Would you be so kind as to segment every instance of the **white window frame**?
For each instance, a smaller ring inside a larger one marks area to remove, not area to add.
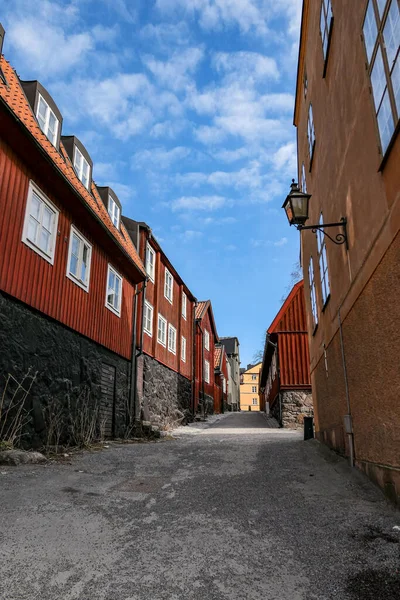
[[[210,382],[210,365],[209,361],[205,360],[204,361],[204,380],[208,385]]]
[[[256,374],[252,374],[252,378],[253,382],[255,380],[257,380],[257,375]]]
[[[223,393],[226,393],[227,390],[226,385],[226,381],[225,376],[222,375]]]
[[[258,405],[258,399],[256,398],[252,398],[252,405],[254,406]]]
[[[115,269],[111,264],[108,264],[107,274],[106,287],[106,291],[105,306],[112,312],[119,317],[121,316],[122,295],[123,289],[123,278]],[[120,290],[118,308],[115,308],[114,305],[108,303],[108,290],[109,292],[108,284],[110,272],[112,272],[120,281]]]
[[[400,120],[400,86],[396,86],[396,81],[400,81],[400,45],[396,37],[398,23],[397,19],[400,8],[397,0],[368,0],[363,26],[363,36],[367,61],[367,66],[370,82],[382,155],[385,155],[390,146]]]
[[[204,345],[205,349],[209,351],[210,349],[210,336],[208,330],[205,329],[204,332]]]
[[[38,97],[36,113],[36,117],[38,121],[40,127],[43,132],[52,144],[55,148],[58,137],[59,128],[60,124],[58,119],[54,112],[50,107],[48,103],[40,93],[38,93]],[[42,127],[39,117],[39,109],[41,99],[46,107],[46,112],[45,121]],[[49,136],[50,115],[52,114],[55,120],[56,124],[56,128],[54,133],[54,137],[53,141]]]
[[[320,21],[320,33],[321,37],[323,54],[324,58],[324,64],[327,61],[329,50],[333,21],[333,14],[332,9],[331,0],[322,0],[321,4]],[[326,69],[326,63],[324,68],[324,76]]]
[[[181,342],[181,356],[182,362],[185,362],[186,364],[186,352],[187,344],[186,339],[183,335],[182,337]]]
[[[164,291],[164,295],[167,300],[172,304],[173,302],[173,286],[174,280],[172,275],[169,270],[165,267],[165,272]],[[170,278],[170,285],[168,282],[168,278]]]
[[[108,213],[114,226],[118,229],[119,229],[120,223],[120,208],[110,194],[108,197]]]
[[[301,190],[303,193],[307,193],[306,175],[304,162],[302,163],[301,174]]]
[[[310,257],[309,268],[308,274],[309,280],[310,296],[311,310],[313,321],[313,327],[315,328],[318,324],[318,310],[316,298],[315,276],[314,269],[313,259],[314,258]]]
[[[311,102],[309,106],[307,125],[307,129],[308,151],[310,164],[308,169],[311,171],[315,147],[315,133],[313,113],[312,104]]]
[[[84,236],[71,224],[69,244],[66,276],[77,285],[87,292],[89,291],[90,275],[92,252],[92,246]],[[88,249],[87,266],[87,274],[86,281],[84,281],[79,277],[75,276],[71,271],[71,261],[73,245],[73,238],[74,236],[78,238],[80,244],[79,246],[78,269],[78,273],[81,273],[81,269],[83,260],[83,250],[85,245]]]
[[[252,393],[257,393],[257,386],[252,386]]]
[[[41,190],[35,185],[33,181],[30,181],[29,185],[26,205],[24,222],[22,238],[22,242],[33,250],[52,265],[54,264],[55,250],[56,246],[59,211]],[[44,251],[37,243],[41,231],[43,227],[42,223],[43,211],[43,206],[45,206],[53,213],[52,222],[52,231],[46,230],[50,232],[50,245],[49,252]],[[36,236],[37,240],[32,240],[28,237],[29,225],[31,214],[30,210],[33,194],[41,201],[40,216],[40,222],[32,215],[32,218],[39,224],[38,235]]]
[[[159,313],[158,312],[157,333],[157,340],[159,344],[166,348],[167,342],[167,334],[168,324],[166,319]],[[160,320],[164,325],[164,329],[160,328]],[[160,337],[160,331],[164,333],[164,337]]]
[[[144,333],[145,333],[150,337],[152,337],[153,333],[153,325],[154,309],[152,305],[146,300],[144,303],[144,316],[143,327]],[[150,325],[148,328],[148,323],[149,321]]]
[[[176,355],[176,336],[177,332],[176,328],[169,323],[168,326],[168,351],[175,355]],[[171,338],[171,333],[173,333],[173,335]],[[173,344],[171,343],[172,341],[173,339]]]
[[[182,292],[182,316],[186,321],[187,319],[187,296],[185,292]]]
[[[90,164],[86,159],[83,154],[75,144],[74,146],[74,168],[79,179],[86,188],[89,189],[90,183]],[[84,183],[83,178],[84,171],[84,167],[86,167],[87,177],[87,184]]]
[[[317,251],[321,282],[322,294],[322,304],[324,307],[330,296],[330,286],[327,253],[325,237],[323,231],[317,230]],[[323,227],[323,216],[321,212],[319,223],[319,225]]]
[[[156,251],[151,247],[149,243],[147,243],[146,248],[146,271],[148,275],[150,280],[154,283],[155,279]],[[153,263],[151,263],[150,259],[151,255],[153,258]]]

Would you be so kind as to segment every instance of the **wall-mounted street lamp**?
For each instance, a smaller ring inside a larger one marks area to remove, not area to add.
[[[316,233],[317,230],[322,232],[334,243],[338,245],[345,244],[348,249],[347,226],[347,220],[344,216],[339,223],[328,223],[306,226],[305,223],[309,217],[309,202],[311,195],[300,191],[298,184],[292,178],[291,190],[282,207],[284,208],[290,225],[294,225],[299,231],[309,229]],[[338,226],[342,229],[342,233],[338,233],[333,239],[324,229]]]

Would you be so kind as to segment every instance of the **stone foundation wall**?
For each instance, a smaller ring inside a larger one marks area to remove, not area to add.
[[[38,448],[47,441],[47,407],[53,406],[62,414],[66,429],[68,425],[68,415],[72,407],[82,400],[82,394],[89,398],[90,406],[99,407],[102,400],[101,375],[103,363],[115,367],[116,371],[112,429],[115,436],[123,435],[126,428],[130,378],[130,362],[92,341],[21,303],[5,295],[0,292],[0,396],[3,390],[5,379],[10,372],[19,382],[30,368],[32,373],[37,372],[37,377],[28,396],[26,406],[29,416],[23,439],[23,446]],[[63,431],[64,438],[69,432]]]
[[[277,396],[276,400],[271,409],[271,414],[280,424],[283,428],[294,429],[303,429],[304,416],[313,416],[313,404],[311,392],[300,390],[288,391],[281,392],[281,408],[282,414],[280,414],[280,410],[279,397]]]
[[[190,420],[192,407],[192,386],[190,381],[186,378],[165,366],[150,356],[144,355],[143,386],[143,394],[144,412],[147,416],[148,420],[154,425],[164,427],[174,422],[183,417],[183,422]]]

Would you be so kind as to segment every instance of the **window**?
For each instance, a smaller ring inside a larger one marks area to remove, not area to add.
[[[322,291],[322,300],[324,306],[330,294],[329,275],[328,270],[327,255],[326,248],[325,237],[323,232],[318,230],[317,233],[318,258],[320,271]],[[323,225],[323,218],[322,213],[320,217],[319,225]]]
[[[119,207],[112,197],[109,194],[108,203],[108,212],[113,223],[115,227],[119,228],[120,213],[120,209]]]
[[[204,362],[204,379],[206,383],[210,383],[210,365],[208,361],[206,359]]]
[[[67,271],[67,277],[68,277],[87,292],[89,288],[90,271],[92,247],[86,239],[71,225],[71,229],[69,245]]]
[[[313,118],[313,114],[312,105],[310,104],[309,108],[308,119],[307,132],[308,144],[308,148],[310,164],[309,169],[311,170],[313,156],[314,152],[315,144],[315,134]]]
[[[208,330],[205,330],[204,333],[204,346],[206,350],[210,350],[210,338]]]
[[[107,286],[106,303],[106,307],[119,316],[120,316],[121,307],[122,285],[122,278],[114,269],[111,265],[108,265]]]
[[[314,328],[318,323],[318,316],[316,298],[315,282],[314,273],[313,260],[311,256],[309,266],[309,277],[310,297]]]
[[[90,168],[89,164],[82,154],[76,145],[74,148],[74,167],[79,179],[87,189],[89,189],[90,173]]]
[[[176,330],[170,323],[168,326],[168,350],[174,354],[176,354]]]
[[[304,163],[302,163],[301,176],[301,190],[303,193],[307,193],[306,176]]]
[[[38,94],[37,114],[36,115],[40,126],[43,132],[48,138],[51,143],[56,146],[59,122],[54,113],[49,106],[42,96]]]
[[[257,380],[257,375],[256,374],[252,374],[252,378],[253,382],[255,380]]]
[[[398,0],[369,0],[363,27],[363,35],[368,64],[368,71],[371,81],[373,97],[380,138],[382,153],[385,154],[398,123],[400,115],[400,60],[399,56],[400,40],[400,8]]]
[[[256,393],[257,391],[257,386],[252,386],[252,393]]]
[[[157,337],[158,341],[162,346],[166,347],[166,343],[167,321],[162,315],[158,314],[158,333]]]
[[[156,255],[154,249],[148,244],[147,243],[146,250],[147,250],[146,257],[146,271],[149,276],[150,280],[154,283],[155,271],[155,265]]]
[[[227,390],[226,381],[225,377],[222,378],[223,386],[223,393],[226,393]]]
[[[323,54],[325,63],[323,76],[325,76],[326,68],[326,63],[328,55],[330,42],[331,33],[333,22],[333,15],[332,11],[331,0],[322,0],[321,6],[320,23],[320,31],[322,42]]]
[[[308,97],[307,96],[308,88],[308,79],[306,69],[304,72],[303,85],[304,83],[304,98]]]
[[[252,400],[252,404],[255,405],[259,404],[258,403],[258,399],[257,398],[253,398]]]
[[[54,259],[58,219],[59,212],[46,196],[31,182],[29,186],[22,241],[53,265]]]
[[[185,320],[187,319],[187,297],[185,293],[183,291],[182,296],[182,315]]]
[[[148,334],[151,338],[152,337],[153,329],[153,307],[149,302],[145,301],[144,306],[144,332]]]
[[[182,336],[181,351],[181,358],[183,362],[186,362],[186,338]]]
[[[171,303],[172,305],[173,297],[173,278],[171,274],[166,267],[165,272],[165,278],[164,295]]]

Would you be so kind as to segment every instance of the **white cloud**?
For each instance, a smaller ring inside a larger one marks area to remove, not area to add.
[[[229,251],[233,251],[237,250],[237,246],[236,246],[233,244],[229,244],[225,246],[225,250]]]
[[[268,79],[279,80],[279,71],[275,59],[255,52],[241,52],[232,52],[230,53],[222,52],[214,54],[213,63],[214,67],[219,73],[223,73],[227,75],[227,81],[237,82],[239,79],[253,85],[261,82],[265,83]]]
[[[249,153],[249,149],[246,147],[242,147],[234,150],[222,150],[214,152],[213,155],[216,159],[226,163],[232,163],[242,159],[248,157]]]
[[[132,6],[132,2],[129,0],[103,0],[103,4],[104,3],[117,13],[117,15],[125,21],[130,24],[134,24],[137,20],[137,14],[136,10]]]
[[[283,237],[276,241],[266,240],[251,239],[250,242],[251,246],[255,248],[266,247],[281,247],[287,244],[289,240],[285,237]]]
[[[142,150],[135,153],[132,158],[132,167],[135,169],[139,169],[156,167],[162,169],[170,168],[172,164],[185,158],[190,154],[191,150],[188,148],[180,146],[181,147],[176,147],[169,150],[160,147],[147,150]]]
[[[145,40],[151,42],[153,46],[165,52],[170,53],[171,47],[178,46],[183,46],[189,44],[190,34],[189,29],[187,24],[184,20],[177,23],[160,23],[156,24],[150,23],[143,27],[140,32],[140,37]]]
[[[191,230],[185,230],[180,236],[181,240],[185,242],[191,242],[202,237],[203,233],[199,231]]]
[[[275,153],[272,158],[272,162],[275,169],[280,170],[284,170],[295,175],[297,172],[297,152],[295,143],[289,142],[278,149]]]
[[[150,55],[143,56],[142,60],[144,64],[162,86],[175,90],[179,90],[188,86],[191,80],[190,76],[195,72],[204,55],[203,49],[198,47],[192,47],[176,53],[167,61],[161,61]]]
[[[266,11],[263,7],[263,3],[257,0],[156,0],[156,6],[161,13],[172,15],[181,12],[192,18],[196,17],[201,27],[207,30],[219,30],[227,26],[239,28],[241,32],[246,33],[253,31],[260,35],[266,35],[268,30],[266,20]]]
[[[212,196],[184,196],[177,199],[172,202],[171,207],[174,212],[183,210],[200,211],[213,211],[221,208],[231,203],[224,197],[216,195]]]

